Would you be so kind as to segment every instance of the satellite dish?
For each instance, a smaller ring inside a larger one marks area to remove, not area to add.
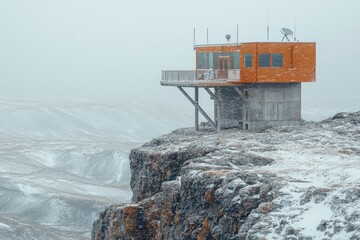
[[[231,38],[231,35],[229,34],[228,33],[225,37],[227,40],[229,42]]]
[[[281,28],[280,31],[283,35],[284,33],[284,36],[282,40],[280,41],[284,41],[285,38],[289,43],[290,41],[289,37],[291,37],[294,33],[293,31],[287,28]]]
[[[284,34],[289,35],[293,35],[293,31],[287,28],[281,28],[281,30],[280,31]]]
[[[280,31],[284,36],[283,36],[282,40],[283,42],[285,38],[288,42],[290,41],[289,36],[290,38],[293,34],[293,31],[287,28],[281,28]]]

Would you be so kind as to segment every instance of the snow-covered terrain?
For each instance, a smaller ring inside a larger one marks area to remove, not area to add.
[[[111,206],[101,213],[93,228],[92,239],[237,239],[276,240],[280,239],[293,240],[331,240],[356,240],[360,238],[360,111],[353,113],[339,113],[331,118],[318,122],[304,122],[299,126],[269,128],[259,132],[242,131],[237,129],[227,129],[217,133],[211,129],[204,128],[197,132],[192,128],[181,128],[155,139],[132,151],[130,157],[130,164],[132,173],[131,184],[135,203]]]
[[[284,137],[278,138],[279,134],[271,130],[269,132],[273,137],[269,137],[268,141],[262,145],[257,142],[253,153],[265,157],[270,157],[277,160],[268,165],[254,169],[255,173],[274,173],[286,183],[279,191],[281,195],[273,201],[277,209],[268,213],[258,224],[263,226],[267,225],[271,232],[266,234],[269,239],[277,239],[281,236],[288,235],[296,238],[309,239],[358,239],[360,223],[360,125],[360,111],[353,117],[346,113],[339,113],[331,119],[325,120],[320,123],[309,123],[298,129],[288,130],[289,134],[280,133]],[[269,149],[262,152],[267,146]],[[255,225],[253,229],[260,227]],[[286,226],[281,229],[281,225]]]
[[[169,108],[155,108],[150,105],[135,103],[128,104],[120,103],[91,103],[87,102],[65,103],[52,103],[0,100],[0,239],[88,239],[93,222],[101,210],[110,204],[130,201],[132,194],[129,187],[130,174],[128,156],[130,149],[138,146],[154,137],[169,131],[176,127],[189,125],[192,117],[173,111]]]
[[[184,111],[189,108],[175,109],[171,106],[163,107],[140,103],[94,103],[81,101],[64,103],[4,100],[0,100],[0,239],[88,239],[94,221],[102,209],[113,203],[129,202],[132,195],[129,185],[130,176],[128,156],[131,149],[139,146],[153,138],[181,127],[193,125],[193,111]],[[283,190],[295,192],[303,185],[325,182],[330,186],[343,181],[351,181],[350,177],[359,174],[354,166],[349,172],[337,171],[336,176],[326,174],[308,163],[294,178],[304,178],[304,183],[296,183]],[[329,112],[332,106],[324,105],[303,110],[303,116],[308,120],[317,119]],[[278,150],[274,155],[285,160],[271,165],[272,172],[281,168],[285,178],[288,173],[284,170],[296,160],[291,157],[284,157],[284,152]],[[322,160],[322,155],[336,150],[329,148],[313,156],[314,163],[325,167],[330,162]],[[319,147],[326,147],[326,139],[331,139],[330,133],[325,129],[319,133]],[[305,159],[313,153],[306,150],[306,140],[302,144],[305,149],[292,149],[291,145],[286,147],[299,153]],[[294,211],[306,207],[311,208],[313,203],[303,206],[292,206]],[[332,163],[342,158],[347,153],[341,153],[335,158],[331,158]],[[357,104],[347,106],[343,111],[355,109]],[[349,157],[342,164],[355,165]],[[307,216],[298,215],[299,221]],[[344,147],[339,141],[339,151]],[[292,198],[301,195],[290,194]],[[312,133],[313,139],[318,135]],[[323,209],[330,207],[324,204]],[[335,219],[332,215],[328,220]]]

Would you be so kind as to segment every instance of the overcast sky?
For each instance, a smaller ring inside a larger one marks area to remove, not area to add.
[[[280,41],[282,37],[279,31],[281,27],[293,28],[295,14],[297,25],[297,38],[301,41],[313,41],[317,43],[317,83],[303,83],[303,97],[314,98],[329,98],[352,97],[360,101],[360,63],[359,59],[360,53],[359,41],[360,37],[360,2],[356,0],[339,1],[329,0],[312,1],[308,0],[262,0],[186,0],[178,1],[164,0],[141,1],[105,0],[0,0],[0,98],[45,99],[49,98],[62,99],[82,99],[108,101],[117,100],[157,102],[164,101],[169,104],[185,100],[175,88],[161,87],[159,83],[161,69],[193,69],[195,64],[192,47],[193,27],[197,32],[197,43],[204,43],[206,38],[206,28],[209,28],[209,42],[225,42],[224,36],[229,33],[236,41],[236,24],[239,24],[239,41],[266,41],[266,31],[267,13],[269,16],[271,41]]]

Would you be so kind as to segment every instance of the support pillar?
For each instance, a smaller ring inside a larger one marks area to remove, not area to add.
[[[214,100],[215,100],[216,104],[216,128],[217,132],[220,132],[221,130],[221,104],[220,100],[221,98],[220,94],[220,90],[219,92],[218,89],[215,89],[215,94],[216,96]]]
[[[199,131],[199,111],[197,107],[196,106],[197,105],[199,105],[199,94],[198,87],[193,88],[195,89],[195,129],[197,131]]]

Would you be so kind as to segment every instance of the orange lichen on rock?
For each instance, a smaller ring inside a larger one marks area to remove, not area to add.
[[[136,218],[138,208],[133,206],[128,206],[123,209],[124,219],[124,224],[125,230],[128,234],[129,233],[136,231],[137,227],[137,223]]]
[[[205,193],[204,198],[206,203],[210,204],[210,205],[214,203],[214,193],[213,189],[208,189]]]
[[[208,239],[208,238],[210,235],[210,229],[209,222],[208,218],[205,218],[203,222],[202,227],[200,231],[198,236],[198,240],[204,240]]]

